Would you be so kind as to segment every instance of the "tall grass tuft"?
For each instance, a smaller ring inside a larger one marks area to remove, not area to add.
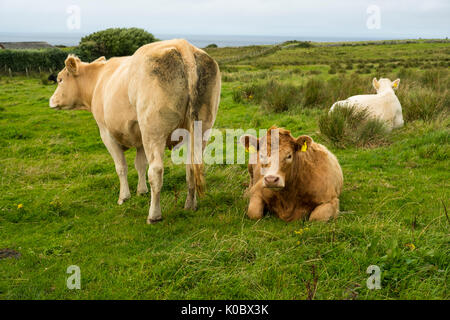
[[[234,90],[232,94],[234,102],[249,102],[261,104],[264,109],[269,112],[274,112],[276,113],[286,111],[291,107],[301,102],[301,90],[299,87],[272,79],[269,81],[261,83],[253,83],[248,85],[243,88],[239,87]]]
[[[421,83],[426,86],[432,89],[436,90],[447,89],[448,87],[448,79],[447,75],[448,71],[447,69],[440,68],[438,69],[432,69],[426,70],[420,78]]]
[[[402,106],[402,110],[405,121],[410,121],[419,120],[430,121],[445,113],[449,114],[450,102],[450,95],[448,90],[442,93],[440,93],[435,90],[427,88],[420,88],[416,87],[413,89],[399,92],[398,96]]]
[[[358,109],[353,106],[342,106],[334,108],[332,112],[325,112],[319,119],[319,127],[321,136],[332,144],[339,148],[360,147],[370,148],[382,145],[388,143],[388,131],[384,123],[380,120],[371,118],[367,110],[363,109]]]
[[[310,78],[307,82],[303,90],[303,106],[307,107],[311,107],[316,106],[321,104],[325,101],[326,97],[326,82],[322,80],[314,78]]]
[[[263,99],[262,104],[265,109],[270,112],[281,112],[286,111],[292,106],[299,102],[299,90],[296,86],[288,84],[284,84],[276,81],[269,81],[265,87]]]

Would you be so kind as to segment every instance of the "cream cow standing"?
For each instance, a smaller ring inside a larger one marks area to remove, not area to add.
[[[102,57],[91,63],[81,62],[79,58],[69,55],[65,62],[65,67],[57,76],[58,87],[50,100],[50,107],[56,109],[86,109],[91,111],[98,125],[101,137],[113,159],[120,182],[120,192],[118,204],[122,204],[130,195],[124,151],[133,147],[137,149],[135,166],[139,176],[137,194],[147,193],[146,170],[148,164],[148,177],[151,188],[151,202],[147,223],[154,223],[161,220],[160,193],[163,182],[163,158],[165,147],[170,147],[178,143],[170,141],[171,134],[177,127],[189,130],[192,144],[195,121],[202,121],[202,134],[213,126],[219,105],[221,82],[220,73],[217,63],[203,51],[193,46],[184,40],[171,40],[157,42],[142,46],[132,56],[107,59]],[[202,159],[193,152],[195,148],[191,147],[191,164],[186,164],[186,176],[188,191],[185,208],[196,209],[196,194],[202,193],[204,184]]]
[[[401,79],[398,79],[393,82],[391,80],[384,78],[379,79],[373,78],[373,86],[376,90],[377,94],[360,95],[349,97],[351,98],[334,103],[330,110],[331,113],[337,106],[349,106],[363,109],[363,108],[367,110],[371,116],[383,120],[390,131],[394,128],[402,127],[404,123],[402,113],[402,108],[400,102],[395,94],[394,89],[398,88]]]

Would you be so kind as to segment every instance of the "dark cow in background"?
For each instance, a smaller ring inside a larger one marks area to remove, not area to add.
[[[285,221],[291,221],[301,219],[324,221],[337,217],[339,210],[339,197],[343,184],[343,174],[337,159],[325,146],[314,142],[311,137],[305,135],[294,138],[288,130],[273,127],[268,130],[267,135],[259,139],[251,135],[244,135],[239,139],[246,149],[257,153],[257,163],[248,165],[251,180],[249,188],[250,200],[248,211],[248,216],[252,219],[259,219],[263,217],[264,209],[269,210]],[[271,135],[279,132],[279,144],[277,149],[271,150]]]
[[[49,81],[53,81],[51,82],[57,83],[57,75],[53,73],[49,75],[47,79]]]

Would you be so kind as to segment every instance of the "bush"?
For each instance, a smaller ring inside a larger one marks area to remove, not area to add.
[[[204,48],[218,48],[218,45],[214,43],[208,45]]]
[[[442,88],[448,88],[447,72],[449,72],[445,69],[440,68],[442,69],[436,69],[426,70],[423,74],[420,80],[422,84],[436,90],[440,90]]]
[[[307,82],[304,88],[303,93],[303,105],[306,107],[319,105],[319,104],[323,103],[326,97],[326,83],[322,80],[314,78],[310,78]]]
[[[269,81],[266,86],[264,91],[263,106],[267,111],[274,112],[281,112],[286,111],[297,102],[300,100],[299,95],[300,89],[292,85],[287,84],[283,84],[279,82],[273,81]]]
[[[420,120],[429,121],[435,119],[444,112],[448,112],[450,104],[450,95],[447,90],[444,94],[440,94],[434,90],[423,88],[417,88],[417,87],[412,90],[402,90],[398,95],[402,105],[402,110],[405,121],[412,121],[422,119]]]
[[[308,48],[313,47],[313,44],[309,41],[304,41],[292,40],[288,40],[290,41],[286,41],[281,45],[288,46],[294,48]]]
[[[0,50],[0,68],[4,71],[6,65],[6,69],[10,68],[12,72],[18,72],[25,73],[26,67],[29,72],[38,72],[40,67],[41,71],[58,70],[64,66],[64,62],[68,54],[59,49],[53,48],[52,49],[36,50]]]
[[[240,103],[244,102],[243,95],[243,94],[242,90],[238,87],[237,89],[233,90],[232,94],[232,98],[235,103]]]
[[[358,109],[351,106],[343,106],[335,108],[332,112],[327,112],[321,116],[318,123],[321,135],[323,137],[338,148],[345,148],[353,146],[360,147],[375,147],[387,143],[387,137],[388,131],[384,123],[380,120],[371,118],[367,110],[363,109]]]
[[[152,42],[159,41],[152,34],[142,29],[136,28],[112,28],[96,32],[82,38],[79,44],[79,54],[81,59],[87,61],[91,61],[101,56],[108,58],[116,56],[125,56],[132,55],[139,47]]]
[[[280,81],[271,80],[266,82],[255,84],[255,83],[245,86],[244,88],[238,87],[232,92],[233,101],[238,103],[246,101],[261,104],[263,108],[270,112],[280,112],[287,111],[291,106],[301,102],[301,88],[296,86],[279,82]]]

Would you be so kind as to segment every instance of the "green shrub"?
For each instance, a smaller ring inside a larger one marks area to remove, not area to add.
[[[304,88],[303,93],[303,104],[305,107],[309,107],[318,105],[324,102],[326,95],[326,83],[322,80],[314,78],[310,78],[307,82]]]
[[[375,147],[387,143],[387,129],[384,123],[380,120],[371,118],[366,109],[357,109],[351,106],[342,106],[334,108],[332,112],[325,112],[319,119],[319,127],[321,136],[334,145],[339,148],[356,147]]]
[[[208,45],[204,48],[218,48],[218,45],[214,43]]]
[[[283,45],[289,45],[289,47],[296,48],[308,48],[313,47],[313,44],[309,41],[302,41],[294,40],[291,40],[284,42]]]
[[[281,112],[286,111],[295,104],[300,101],[299,96],[300,89],[294,85],[285,84],[275,81],[269,81],[265,87],[263,101],[262,105],[267,111],[274,112]]]
[[[235,103],[242,103],[244,99],[243,98],[243,92],[240,87],[238,87],[232,91],[232,98]]]
[[[79,45],[79,54],[81,59],[87,61],[91,61],[101,56],[104,56],[108,58],[116,56],[126,56],[131,55],[141,46],[158,40],[150,33],[142,29],[136,28],[112,28],[96,32],[82,38]]]
[[[316,75],[321,74],[321,71],[319,70],[311,70],[307,71],[307,74],[310,75]]]
[[[426,86],[435,90],[439,90],[443,88],[445,89],[448,88],[448,82],[447,77],[448,71],[445,69],[439,68],[441,69],[433,69],[427,70],[425,71],[420,79],[421,83]]]
[[[0,50],[0,69],[2,70],[10,68],[12,72],[16,72],[25,73],[26,67],[29,72],[39,72],[39,68],[41,71],[58,70],[64,66],[64,62],[67,56],[67,53],[59,49],[53,48],[52,49],[36,50]]]
[[[416,88],[418,87],[408,90],[402,90],[397,94],[402,105],[403,116],[406,121],[422,120],[429,121],[436,118],[444,112],[448,113],[450,105],[450,95],[448,90],[441,94],[435,90],[424,88]]]
[[[242,88],[238,86],[232,93],[233,101],[237,103],[244,102],[250,102],[263,105],[262,106],[265,110],[271,112],[282,112],[287,110],[294,105],[301,102],[301,88],[296,86],[280,82],[272,79],[272,80],[261,83],[252,83]]]

